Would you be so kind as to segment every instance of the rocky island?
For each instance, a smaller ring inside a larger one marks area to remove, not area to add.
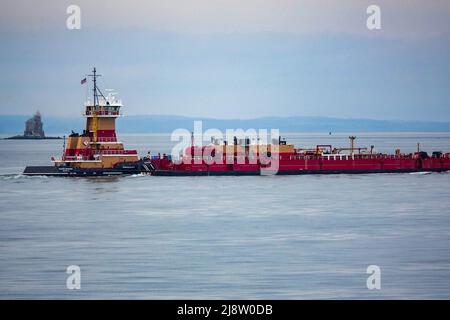
[[[6,138],[7,139],[34,139],[38,140],[43,139],[63,139],[60,137],[46,137],[43,128],[43,124],[41,119],[41,115],[39,111],[37,111],[35,115],[31,118],[26,121],[25,126],[24,134],[22,135],[18,135]]]

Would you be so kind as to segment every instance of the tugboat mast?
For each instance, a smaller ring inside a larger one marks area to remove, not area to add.
[[[96,73],[96,69],[94,66],[93,70],[93,74],[89,74],[88,76],[92,77],[94,86],[93,91],[94,101],[93,106],[95,107],[99,106],[99,99],[98,92],[106,101],[106,99],[102,93],[98,88],[96,84],[97,79],[96,78],[101,76],[101,75]]]
[[[93,85],[94,83],[93,93],[94,99],[92,108],[93,122],[92,128],[93,130],[93,138],[94,148],[96,149],[99,147],[97,143],[98,125],[98,114],[100,107],[99,101],[99,97],[98,93],[102,96],[105,101],[107,101],[105,97],[97,86],[96,82],[98,77],[102,76],[96,73],[96,69],[94,66],[93,70],[93,74],[87,75],[93,78]]]

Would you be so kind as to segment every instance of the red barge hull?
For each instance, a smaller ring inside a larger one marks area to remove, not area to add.
[[[450,170],[450,169],[431,169],[427,170],[419,169],[398,169],[394,170],[286,170],[273,172],[274,175],[295,175],[340,174],[363,174],[386,173],[403,173],[426,172],[445,172]],[[267,175],[267,173],[263,173],[260,171],[186,171],[164,170],[156,170],[150,174],[156,176],[254,176]]]
[[[159,157],[155,157],[150,160],[153,169],[151,174],[157,176],[245,176],[274,174],[279,175],[331,174],[358,174],[383,173],[439,172],[450,171],[450,154],[435,154],[431,157],[423,152],[414,154],[394,156],[396,155],[375,155],[367,154],[342,156],[338,155],[300,156],[294,154],[280,155],[279,160],[278,170],[271,170],[258,163],[253,165],[248,161],[242,164],[213,164],[209,165],[204,162],[200,164],[188,163],[175,164],[168,156]]]

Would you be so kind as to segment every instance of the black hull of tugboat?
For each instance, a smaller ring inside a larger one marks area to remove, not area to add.
[[[130,164],[126,163],[119,166],[115,168],[101,169],[84,169],[68,167],[46,166],[27,166],[22,174],[29,176],[67,176],[76,177],[85,176],[83,177],[92,176],[107,176],[128,175],[145,173],[150,171],[140,163],[132,163]]]

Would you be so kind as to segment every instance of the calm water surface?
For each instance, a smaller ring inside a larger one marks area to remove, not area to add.
[[[25,177],[20,174],[25,165],[46,165],[50,156],[61,153],[62,141],[0,141],[0,298],[62,298],[244,298],[282,299],[329,298],[450,298],[450,173],[249,177],[158,177],[140,176],[101,178],[61,178]],[[398,147],[405,152],[413,151],[418,141],[427,152],[438,150],[450,151],[450,133],[371,134],[358,134],[357,144],[369,146],[373,143],[380,151],[391,152]],[[172,145],[167,135],[131,135],[122,137],[127,146],[142,152],[169,152]],[[348,135],[288,134],[286,138],[300,146],[311,146],[324,143],[346,146]],[[381,267],[382,290],[368,291],[366,267],[373,264]],[[81,269],[81,290],[66,290],[66,267],[77,264]]]

